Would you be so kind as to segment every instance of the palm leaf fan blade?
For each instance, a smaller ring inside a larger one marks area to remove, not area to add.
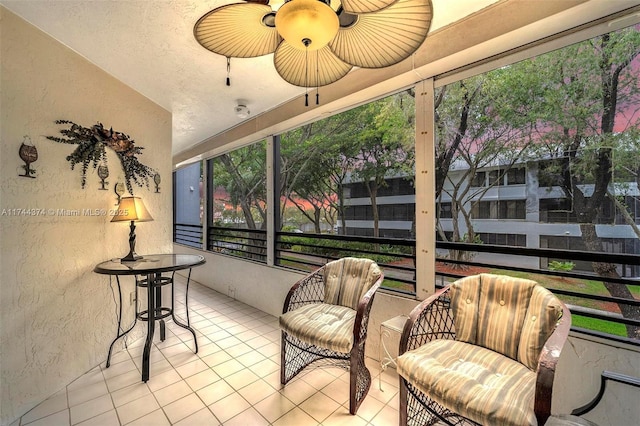
[[[277,71],[282,78],[291,84],[302,87],[318,87],[330,84],[344,77],[350,70],[352,66],[342,61],[332,53],[328,46],[322,48],[315,51],[306,52],[294,48],[285,41],[283,41],[274,54],[274,64]],[[317,58],[319,58],[319,64]]]
[[[341,28],[329,45],[334,54],[343,61],[352,65],[364,68],[380,68],[392,65],[405,59],[418,49],[426,37],[432,20],[432,9],[430,0],[399,0],[388,7],[377,12],[362,14],[358,15],[355,23],[345,28]]]
[[[275,51],[281,39],[276,29],[263,23],[263,17],[273,12],[269,6],[252,2],[227,5],[217,8],[204,15],[196,24],[194,28],[194,35],[197,41],[204,47],[213,52],[227,57],[246,58],[261,56],[272,53]]]
[[[341,4],[344,10],[349,13],[356,14],[375,12],[385,8],[397,1],[398,0],[342,0]]]

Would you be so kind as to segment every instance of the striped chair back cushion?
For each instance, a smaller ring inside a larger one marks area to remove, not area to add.
[[[369,259],[348,257],[327,263],[324,267],[325,296],[324,301],[325,303],[349,307],[355,310],[361,297],[370,289],[380,276],[381,272],[377,264]]]
[[[450,290],[457,340],[485,347],[521,362],[530,368],[535,369],[542,346],[554,328],[558,318],[556,309],[561,305],[552,303],[555,296],[540,286],[535,281],[489,274],[482,274],[461,279],[453,283]]]

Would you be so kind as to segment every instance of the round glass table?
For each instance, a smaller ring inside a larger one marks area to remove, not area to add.
[[[112,341],[109,349],[106,366],[108,369],[113,348],[116,341],[131,331],[135,326],[138,319],[147,322],[147,333],[145,345],[142,357],[142,381],[147,382],[149,378],[149,358],[155,330],[155,322],[159,320],[161,341],[165,341],[165,325],[164,318],[171,316],[175,324],[190,331],[194,338],[195,353],[199,352],[195,332],[190,326],[188,302],[188,290],[192,268],[206,263],[204,257],[200,255],[174,254],[155,254],[145,256],[135,261],[122,261],[118,259],[114,259],[103,262],[95,266],[94,272],[116,277],[119,299],[119,307],[117,337]],[[122,314],[122,294],[119,276],[135,276],[136,282],[136,295],[139,288],[147,288],[147,310],[138,311],[139,304],[136,296],[136,311],[133,325],[125,331],[121,328]],[[189,269],[185,293],[186,325],[177,319],[174,312],[174,275],[176,271]],[[161,287],[171,285],[171,303],[169,307],[162,306],[162,294]],[[162,274],[171,272],[169,277]]]

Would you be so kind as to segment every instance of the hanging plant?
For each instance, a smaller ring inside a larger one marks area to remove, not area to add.
[[[111,148],[119,157],[125,176],[125,183],[129,192],[133,195],[133,183],[140,187],[144,185],[149,188],[149,181],[156,173],[152,168],[139,162],[136,156],[142,153],[143,147],[137,146],[129,136],[123,133],[104,128],[102,123],[98,123],[90,128],[84,127],[68,120],[56,120],[55,124],[68,124],[70,128],[59,130],[63,137],[45,136],[50,140],[61,143],[78,145],[76,149],[65,159],[70,162],[72,171],[77,164],[82,164],[82,189],[86,183],[86,174],[90,164],[95,170],[100,162],[107,166],[106,146]]]

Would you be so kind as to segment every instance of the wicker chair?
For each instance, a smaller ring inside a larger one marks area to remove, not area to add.
[[[279,319],[282,332],[281,361],[281,384],[286,384],[308,365],[316,361],[325,360],[331,365],[344,368],[350,372],[350,413],[354,415],[367,394],[371,383],[371,375],[365,365],[364,358],[368,321],[375,294],[383,280],[383,274],[376,263],[368,259],[345,258],[328,263],[298,282],[290,289],[284,303],[283,314]]]
[[[571,316],[566,306],[547,290],[533,281],[488,274],[481,274],[459,280],[432,295],[413,310],[405,325],[400,343],[398,363],[398,373],[400,377],[400,425],[425,425],[444,424],[448,425],[475,424],[524,426],[529,425],[544,425],[551,413],[552,389],[556,365],[571,324]]]

